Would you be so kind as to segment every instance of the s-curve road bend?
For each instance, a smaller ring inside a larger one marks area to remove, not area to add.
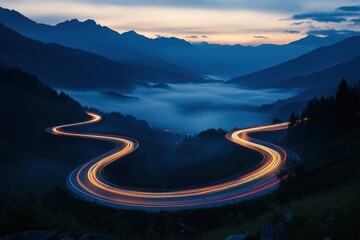
[[[91,160],[80,166],[71,172],[67,178],[66,183],[71,192],[81,199],[99,204],[117,208],[127,208],[140,209],[148,211],[175,210],[190,208],[211,207],[251,198],[270,191],[277,187],[278,183],[288,176],[278,178],[276,174],[286,162],[287,156],[286,151],[282,148],[273,144],[251,138],[249,134],[257,132],[272,131],[287,129],[290,123],[283,123],[253,127],[245,129],[230,131],[226,136],[227,139],[235,143],[258,152],[263,156],[263,160],[257,167],[237,176],[215,183],[209,183],[208,185],[196,186],[180,189],[173,190],[153,189],[142,190],[122,187],[105,180],[102,174],[104,168],[111,163],[136,150],[139,144],[136,140],[125,137],[86,133],[79,133],[70,131],[65,129],[71,127],[87,124],[91,124],[101,120],[101,116],[95,113],[87,112],[91,119],[84,122],[70,124],[54,127],[48,129],[52,134],[101,140],[113,142],[116,146],[113,150]]]

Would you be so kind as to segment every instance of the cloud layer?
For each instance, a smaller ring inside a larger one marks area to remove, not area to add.
[[[296,20],[310,20],[320,22],[333,22],[337,23],[344,22],[348,21],[354,17],[360,17],[360,5],[356,6],[345,6],[337,8],[335,11],[331,12],[314,12],[308,13],[296,14],[291,17],[291,19]]]
[[[360,35],[360,5],[355,5],[353,6],[342,6],[338,7],[331,11],[327,11],[311,12],[295,14],[288,19],[286,19],[294,22],[291,25],[294,29],[284,31],[287,33],[298,33],[302,32],[306,34],[321,35],[327,36],[336,35],[342,35],[347,36]]]

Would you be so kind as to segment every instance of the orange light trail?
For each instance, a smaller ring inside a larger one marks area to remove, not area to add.
[[[84,122],[62,125],[49,129],[51,134],[94,139],[109,141],[116,144],[116,148],[84,164],[72,172],[67,179],[67,186],[72,192],[81,198],[88,201],[95,201],[101,204],[113,207],[120,207],[135,208],[147,210],[169,210],[193,207],[200,207],[211,206],[221,203],[232,201],[246,197],[253,196],[258,193],[274,187],[287,176],[279,179],[275,175],[285,163],[287,156],[286,151],[280,147],[270,143],[254,139],[248,136],[250,133],[288,129],[289,123],[284,123],[260,126],[240,130],[232,131],[226,134],[226,138],[235,143],[258,152],[263,155],[263,161],[256,169],[240,176],[234,177],[220,183],[187,189],[183,189],[167,191],[143,191],[125,188],[118,186],[107,181],[102,176],[103,168],[115,161],[135,151],[139,145],[138,141],[130,138],[97,134],[72,132],[62,130],[65,128],[88,124],[96,123],[102,119],[100,115],[91,112],[87,112],[91,119]]]

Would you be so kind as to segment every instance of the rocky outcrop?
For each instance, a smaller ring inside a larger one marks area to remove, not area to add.
[[[260,236],[260,240],[275,240],[279,239],[279,238],[287,235],[287,232],[286,227],[284,223],[280,221],[279,221],[272,224],[267,224],[262,226],[260,232],[261,232]]]
[[[274,223],[261,226],[260,233],[260,240],[276,240],[288,235],[287,226],[295,223],[295,219],[293,213],[289,211],[285,211],[281,219],[276,220]]]

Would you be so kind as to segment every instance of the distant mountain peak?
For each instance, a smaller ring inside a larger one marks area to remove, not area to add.
[[[72,23],[79,23],[81,22],[77,19],[70,19],[72,20],[68,20],[65,22]]]
[[[174,37],[160,36],[152,40],[156,42],[159,44],[164,44],[166,43],[168,47],[174,47],[172,46],[183,47],[192,47],[192,44],[183,39],[178,38]]]
[[[0,7],[0,11],[7,12],[14,12],[19,13],[17,11],[8,9],[6,8]]]
[[[121,35],[122,38],[128,41],[129,40],[134,41],[132,40],[148,41],[149,39],[143,35],[140,34],[133,30],[129,30],[131,31],[123,32]]]
[[[67,20],[63,22],[56,24],[56,26],[60,26],[73,25],[79,23],[79,20],[77,19],[70,19],[72,20]]]
[[[87,20],[82,23],[84,23],[89,25],[93,25],[97,26],[98,25],[95,20],[91,19],[87,19]]]
[[[304,37],[289,43],[289,44],[294,45],[300,45],[304,43],[304,42],[308,43],[312,41],[315,41],[321,38],[315,35],[309,34],[311,35],[308,35]]]
[[[67,20],[64,22],[58,24],[55,26],[76,26],[80,24],[88,26],[98,26],[98,24],[92,19],[88,19],[82,22],[75,18],[76,19]]]
[[[337,42],[344,40],[347,37],[337,34],[336,34],[328,36],[321,36],[313,34],[310,34],[305,37],[295,41],[289,43],[290,45],[309,46],[326,46],[331,45]]]
[[[129,30],[131,31],[124,32],[120,35],[127,36],[143,36],[139,34],[135,31],[133,30]]]
[[[6,25],[9,23],[12,23],[16,25],[31,24],[36,24],[34,21],[26,17],[20,13],[15,10],[12,9],[12,10],[5,8],[0,7],[0,21]],[[25,27],[27,26],[22,26]]]
[[[306,36],[305,39],[315,39],[324,38],[324,37],[312,34],[310,34]]]

